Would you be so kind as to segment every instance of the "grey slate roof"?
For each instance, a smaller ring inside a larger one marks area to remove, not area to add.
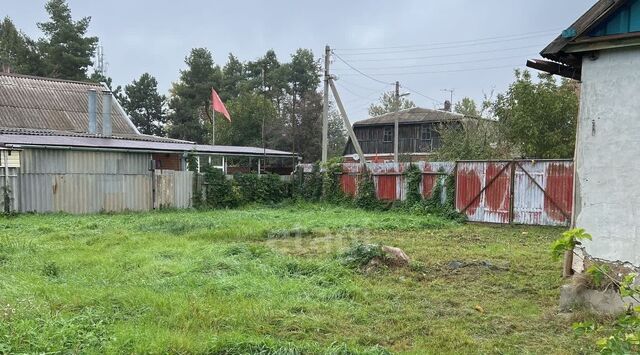
[[[87,104],[88,98],[87,91],[91,89],[101,92],[106,88],[99,84],[70,81],[12,74],[0,73],[0,127],[62,131],[82,133],[88,132],[88,113]],[[132,135],[138,133],[133,125],[113,99],[112,117],[113,135]],[[98,133],[102,130],[102,117],[98,113]],[[102,112],[102,100],[98,99],[98,112]]]
[[[354,123],[353,127],[364,126],[369,126],[393,124],[396,116],[398,119],[399,123],[411,123],[434,122],[442,122],[462,120],[465,116],[461,114],[446,111],[422,108],[418,108],[416,107],[371,118],[359,121]]]

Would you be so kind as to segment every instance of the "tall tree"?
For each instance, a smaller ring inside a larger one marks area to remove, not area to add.
[[[538,76],[539,80],[535,83],[528,71],[515,70],[516,80],[509,87],[507,92],[498,96],[494,106],[494,113],[498,118],[502,129],[506,138],[523,157],[532,158],[568,158],[573,157],[578,107],[577,85],[572,81],[564,79],[558,83],[553,76],[542,74]]]
[[[204,48],[194,48],[185,59],[187,69],[180,71],[179,81],[174,83],[170,92],[171,96],[169,103],[170,112],[169,117],[170,126],[169,131],[170,137],[192,141],[199,143],[211,143],[211,125],[207,118],[206,111],[210,105],[211,88],[221,88],[222,76],[220,67],[214,64],[211,52]]]
[[[222,85],[219,91],[219,95],[223,101],[236,98],[240,95],[242,91],[246,90],[246,85],[247,77],[245,73],[245,65],[237,59],[234,55],[230,53],[226,64],[222,69]]]
[[[347,140],[347,132],[342,118],[337,110],[330,108],[329,114],[328,127],[328,157],[330,158],[342,156],[344,151]]]
[[[374,117],[397,111],[411,108],[416,107],[415,103],[409,99],[405,97],[400,97],[400,99],[396,100],[394,91],[386,92],[379,98],[379,103],[371,104],[368,110],[370,117]]]
[[[144,73],[138,80],[134,80],[130,85],[126,85],[124,91],[124,100],[123,107],[131,118],[133,123],[141,133],[150,135],[163,136],[165,133],[166,115],[165,108],[166,96],[158,94],[157,80],[148,73]]]
[[[45,67],[47,76],[57,78],[76,80],[87,80],[87,70],[92,64],[92,59],[99,38],[86,36],[91,17],[85,17],[77,21],[73,21],[70,9],[65,0],[50,0],[45,6],[51,21],[37,24],[46,37],[39,42],[40,50],[44,58]]]
[[[286,65],[286,74],[288,78],[288,93],[290,98],[287,110],[290,118],[290,123],[291,151],[296,152],[301,152],[307,161],[317,159],[317,155],[316,149],[310,150],[313,146],[313,134],[319,137],[319,132],[318,128],[321,124],[322,110],[322,106],[318,104],[317,88],[320,82],[320,70],[319,61],[315,59],[312,52],[307,49],[299,49],[291,57],[291,62]],[[318,141],[317,148],[320,144]]]
[[[275,143],[273,140],[278,138],[277,135],[271,134],[270,130],[278,125],[276,124],[277,114],[272,102],[267,98],[260,94],[252,92],[247,92],[241,94],[237,99],[229,101],[227,105],[229,112],[233,119],[231,123],[224,120],[218,120],[216,123],[217,139],[222,144],[244,146],[251,146],[262,147],[264,142],[265,147],[271,148]],[[265,141],[263,142],[262,138],[263,122],[265,131]]]
[[[0,69],[4,71],[30,75],[43,75],[44,73],[42,60],[35,42],[17,29],[9,17],[5,17],[0,24]]]
[[[468,116],[476,117],[480,116],[476,102],[472,99],[468,97],[464,97],[461,101],[457,102],[454,106],[454,112],[462,114]]]

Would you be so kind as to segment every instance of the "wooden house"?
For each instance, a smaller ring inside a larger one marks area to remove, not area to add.
[[[427,160],[430,155],[441,147],[440,130],[447,125],[461,124],[467,119],[472,118],[461,114],[440,110],[421,108],[416,107],[371,118],[353,123],[354,132],[368,161],[382,162],[393,160],[394,150],[394,121],[398,120],[399,128],[398,153],[412,161]],[[355,149],[350,138],[344,150],[345,161],[354,161],[357,157]]]

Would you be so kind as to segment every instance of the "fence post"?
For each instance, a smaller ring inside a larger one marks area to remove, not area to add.
[[[509,164],[511,165],[510,183],[510,187],[509,218],[509,224],[513,224],[514,219],[515,191],[515,186],[516,166],[515,161],[511,161]]]

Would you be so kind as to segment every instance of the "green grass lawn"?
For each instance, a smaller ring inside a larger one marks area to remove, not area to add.
[[[593,351],[590,341],[573,337],[570,319],[555,315],[560,285],[560,263],[549,260],[549,244],[562,230],[549,228],[459,225],[438,218],[387,212],[372,212],[317,205],[294,205],[280,208],[253,207],[244,209],[206,212],[174,211],[140,214],[79,216],[63,215],[26,215],[0,219],[0,353],[49,352],[76,353],[333,353],[337,354],[401,352],[420,353],[576,353]],[[413,260],[409,268],[379,270],[368,274],[345,264],[341,254],[357,241],[402,247]],[[493,267],[478,264],[453,270],[449,262],[490,262]]]

